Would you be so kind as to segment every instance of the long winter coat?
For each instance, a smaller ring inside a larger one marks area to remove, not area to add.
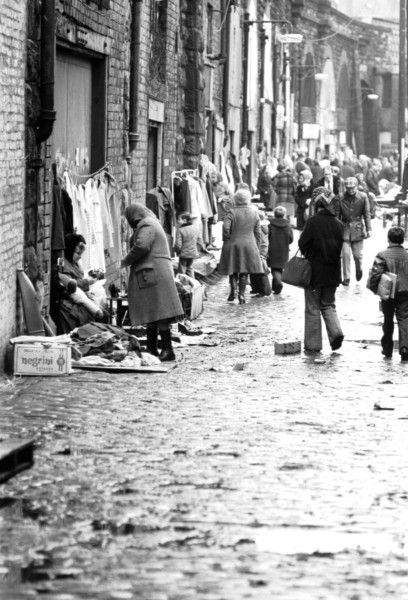
[[[270,218],[269,235],[268,263],[271,270],[282,270],[288,261],[289,253],[289,247],[293,240],[293,232],[288,220],[281,218]]]
[[[354,231],[353,236],[351,241],[362,241],[365,237],[365,233],[371,231],[371,215],[369,199],[365,193],[358,191],[354,196],[347,193],[347,192],[334,202],[334,212],[344,226],[344,239],[348,241],[348,229],[351,223],[356,224]]]
[[[337,287],[341,281],[341,262],[340,258],[343,244],[343,228],[341,223],[333,214],[329,209],[322,209],[307,220],[305,227],[299,239],[299,247],[304,256],[311,262],[312,272],[311,287]]]
[[[134,230],[130,243],[130,251],[122,262],[122,267],[130,265],[130,271],[128,289],[129,315],[133,325],[141,325],[163,320],[177,321],[183,318],[183,310],[175,284],[171,260],[165,232],[153,213],[142,205],[131,205],[126,210],[126,216],[130,225]]]
[[[261,240],[261,229],[259,213],[255,207],[247,204],[236,204],[229,213],[225,216],[223,224],[223,246],[219,265],[218,269],[221,274],[228,275],[235,273],[263,273],[263,268],[259,251],[259,247]]]

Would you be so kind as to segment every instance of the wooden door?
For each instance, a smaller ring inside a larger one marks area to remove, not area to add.
[[[54,130],[53,141],[54,153],[58,166],[67,167],[74,173],[83,174],[89,173],[91,168],[92,126],[92,61],[66,53],[58,53],[56,64],[55,102],[57,114]]]

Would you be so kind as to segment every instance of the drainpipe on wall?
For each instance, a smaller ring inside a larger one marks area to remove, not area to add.
[[[51,136],[56,116],[54,102],[55,53],[56,23],[55,6],[55,0],[42,0],[41,11],[41,68],[40,75],[41,79],[40,88],[40,93],[41,109],[39,122],[36,133],[38,143],[44,142]]]
[[[244,44],[243,67],[243,104],[242,127],[241,145],[246,146],[248,142],[248,113],[249,109],[248,104],[248,71],[249,55],[248,57],[249,49],[249,21],[250,17],[249,13],[245,13],[244,18]]]
[[[138,74],[140,59],[141,25],[142,0],[132,0],[131,30],[130,53],[129,110],[129,131],[128,135],[129,143],[129,150],[130,154],[135,150],[140,137],[138,130],[138,111],[139,81]]]
[[[230,33],[231,22],[230,18],[231,10],[231,2],[229,2],[224,10],[227,10],[226,19],[223,30],[223,48],[222,52],[226,59],[224,66],[223,79],[223,117],[225,132],[228,136],[229,130],[229,100],[230,102],[229,93],[230,63],[229,49],[230,47],[230,39],[231,31]]]

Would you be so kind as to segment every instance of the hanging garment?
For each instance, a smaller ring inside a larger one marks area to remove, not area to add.
[[[61,189],[58,181],[54,178],[53,187],[53,195],[52,218],[51,246],[51,250],[56,251],[62,251],[65,247],[65,242],[64,219],[63,215],[64,209],[62,202]]]
[[[113,225],[112,218],[110,210],[108,192],[109,194],[113,193],[112,186],[107,185],[104,181],[99,181],[98,192],[101,210],[101,214],[103,229],[103,237],[104,249],[108,251],[114,247],[113,230]]]
[[[201,189],[197,181],[192,177],[188,175],[187,179],[190,201],[191,201],[190,212],[192,219],[201,219],[201,207],[203,203]]]
[[[90,247],[90,269],[99,269],[105,272],[105,258],[104,251],[103,228],[102,216],[100,199],[96,182],[92,179],[88,179],[85,185],[85,189],[84,193],[85,199],[85,203],[90,232],[90,239],[86,242]]]

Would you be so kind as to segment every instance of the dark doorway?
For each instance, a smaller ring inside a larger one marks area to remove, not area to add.
[[[151,122],[150,121],[148,132],[147,162],[147,190],[149,190],[156,187],[158,183],[158,179],[157,175],[158,169],[159,137],[159,126]]]

